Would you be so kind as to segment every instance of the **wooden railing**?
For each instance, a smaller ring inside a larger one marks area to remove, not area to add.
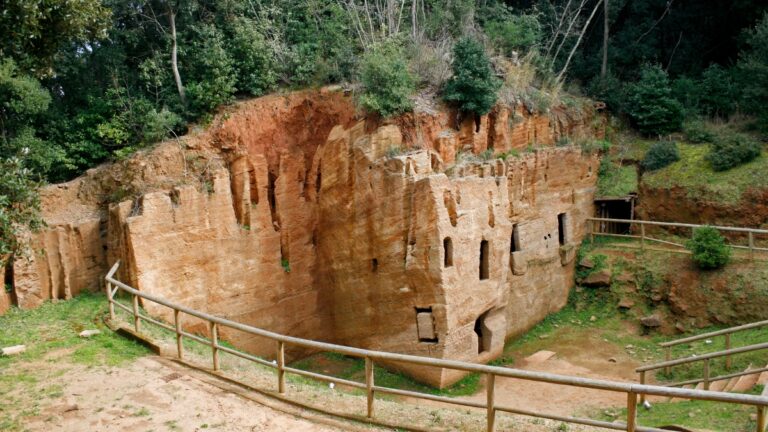
[[[465,362],[369,350],[287,336],[200,312],[133,288],[115,279],[114,275],[120,265],[117,261],[106,276],[110,320],[115,321],[115,307],[123,309],[132,316],[133,330],[140,335],[142,320],[175,333],[178,358],[184,357],[183,339],[188,338],[211,347],[213,371],[220,370],[219,352],[222,351],[276,370],[278,393],[286,393],[286,374],[290,373],[327,382],[331,382],[365,390],[367,401],[367,418],[374,418],[375,394],[387,394],[405,396],[440,402],[452,405],[482,409],[486,411],[486,431],[495,431],[497,411],[621,431],[665,432],[661,429],[639,426],[637,422],[638,397],[658,396],[731,403],[752,406],[757,409],[757,432],[765,431],[768,397],[763,396],[715,392],[585,378],[530,371]],[[622,393],[626,394],[627,417],[625,423],[616,423],[591,419],[530,411],[500,404],[495,399],[495,383],[497,378],[511,378],[537,382]],[[483,403],[379,386],[374,383],[374,369],[377,362],[400,363],[483,374],[486,379],[486,401]],[[332,352],[365,360],[365,379],[363,383],[285,366],[285,348],[287,344],[313,350]],[[218,336],[220,328],[230,328],[275,341],[275,363],[220,344]],[[139,299],[167,307],[173,311],[174,326],[142,314],[139,307]],[[210,330],[210,339],[183,330],[183,318],[188,315],[207,322]],[[127,306],[114,299],[119,290],[131,295],[132,307]]]
[[[766,320],[728,328],[706,333],[666,342],[661,343],[658,345],[664,348],[666,361],[673,360],[671,351],[673,346],[704,340],[711,339],[720,336],[725,336],[725,351],[731,350],[731,335],[743,331],[768,326],[768,320]],[[726,354],[725,363],[726,369],[730,369],[731,365],[731,354]],[[669,373],[669,368],[665,368],[665,372]]]
[[[646,373],[654,370],[663,369],[669,371],[670,367],[686,364],[696,363],[700,362],[703,363],[703,374],[702,378],[689,380],[667,384],[664,386],[674,387],[692,384],[704,383],[704,390],[709,390],[710,383],[716,381],[760,373],[768,371],[767,367],[756,369],[752,369],[736,373],[712,377],[710,375],[710,364],[712,360],[724,357],[729,358],[733,355],[768,349],[768,343],[763,343],[698,355],[694,357],[689,357],[670,360],[654,364],[639,367],[635,370],[639,375],[639,382],[643,385],[646,381]]]
[[[738,227],[733,227],[702,225],[681,223],[638,220],[603,218],[587,218],[587,226],[590,237],[593,242],[595,236],[603,236],[623,238],[628,238],[640,240],[640,248],[644,250],[646,243],[651,242],[674,246],[680,248],[685,248],[684,244],[662,239],[655,238],[646,232],[646,227],[650,226],[672,228],[684,228],[693,230],[707,226],[716,229],[722,233],[735,233],[746,234],[747,240],[746,245],[731,243],[730,247],[735,249],[748,250],[750,258],[754,259],[756,252],[768,253],[768,248],[764,247],[758,247],[756,244],[756,237],[763,236],[768,240],[768,230]],[[631,227],[635,225],[639,226],[639,233],[631,234],[622,234],[606,232],[605,227],[609,224],[626,224]]]

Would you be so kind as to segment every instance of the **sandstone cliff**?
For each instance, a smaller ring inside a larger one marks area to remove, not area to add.
[[[565,304],[573,279],[573,255],[583,235],[583,219],[591,215],[598,160],[574,147],[553,147],[561,136],[586,137],[599,133],[601,123],[589,109],[573,112],[558,108],[548,115],[532,115],[521,108],[497,107],[477,125],[470,119],[456,126],[454,114],[446,110],[408,115],[386,122],[357,116],[350,97],[335,89],[268,96],[239,104],[219,116],[210,128],[162,145],[122,162],[97,168],[70,183],[50,186],[43,191],[44,212],[49,228],[34,237],[34,247],[45,252],[15,262],[12,275],[18,305],[30,308],[49,298],[68,298],[83,290],[97,290],[109,264],[121,259],[121,278],[133,286],[207,312],[282,333],[356,346],[472,361],[487,361],[500,354],[506,338],[522,332]],[[457,373],[417,368],[406,371],[422,380],[442,387],[461,377]],[[259,355],[272,355],[273,345],[227,331],[221,336]],[[472,156],[526,149],[533,144],[541,148],[505,160]],[[153,315],[168,318],[168,311],[145,305]],[[205,332],[203,327],[187,322],[189,329]]]

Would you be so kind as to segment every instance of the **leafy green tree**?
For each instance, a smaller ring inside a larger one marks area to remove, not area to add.
[[[5,255],[15,255],[20,253],[24,247],[23,232],[27,230],[36,230],[44,225],[40,213],[40,204],[37,192],[38,183],[34,179],[34,175],[30,169],[26,168],[19,157],[14,156],[0,158],[0,259]]]
[[[761,144],[749,136],[744,134],[736,133],[728,133],[715,136],[712,143],[710,150],[706,157],[707,160],[715,171],[724,171],[748,162],[758,157],[761,152]]]
[[[653,144],[647,152],[642,162],[643,168],[649,171],[657,170],[667,166],[679,160],[680,158],[679,151],[676,143],[669,141],[660,141]]]
[[[485,30],[488,36],[496,47],[498,47],[505,55],[510,56],[514,53],[523,54],[540,43],[542,36],[542,29],[537,16],[532,14],[511,14],[503,19],[492,21],[486,25]]]
[[[247,17],[235,20],[232,26],[233,35],[228,42],[228,50],[234,61],[234,70],[237,81],[236,86],[240,92],[246,92],[256,96],[261,95],[275,87],[279,74],[278,66],[274,51],[269,45],[263,35],[258,31],[256,23]]]
[[[488,57],[483,47],[475,38],[465,37],[458,41],[453,50],[454,58],[452,66],[453,75],[447,83],[443,92],[443,99],[448,102],[455,103],[461,111],[474,113],[478,115],[483,115],[490,111],[497,99],[497,92],[501,85],[500,81],[495,77]]]
[[[741,54],[737,67],[740,73],[739,84],[748,109],[759,117],[761,129],[768,131],[768,13],[765,13],[756,27],[748,32],[747,47]]]
[[[360,103],[367,110],[378,113],[386,117],[402,113],[411,110],[413,106],[411,97],[415,92],[415,80],[408,68],[408,62],[401,46],[394,40],[390,40],[373,47],[363,56],[361,64],[361,80],[363,87],[363,91],[360,97]]]
[[[727,117],[735,111],[738,95],[730,72],[717,64],[713,64],[706,69],[702,75],[700,99],[700,106],[705,114],[715,117]]]
[[[633,122],[641,132],[647,135],[664,135],[681,129],[683,118],[683,112],[681,104],[672,97],[668,74],[659,66],[646,66],[642,69],[639,81],[629,86],[627,110]]]
[[[189,114],[194,118],[204,115],[220,105],[231,101],[235,92],[235,86],[236,80],[234,66],[234,61],[225,48],[223,34],[215,27],[211,25],[205,25],[197,28],[192,31],[194,38],[188,51],[181,59],[187,65],[187,90],[189,101]]]
[[[68,48],[70,44],[82,44],[104,38],[109,25],[110,9],[102,4],[101,0],[4,0],[0,9],[0,57],[12,57],[22,69],[36,76],[48,76],[52,74],[55,58],[61,49]]]
[[[716,269],[722,267],[728,263],[731,255],[731,248],[726,244],[725,240],[718,230],[712,227],[701,227],[695,229],[691,240],[686,243],[686,248],[692,252],[692,258],[699,268],[706,269]]]

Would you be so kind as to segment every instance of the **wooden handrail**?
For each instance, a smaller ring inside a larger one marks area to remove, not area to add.
[[[692,389],[682,389],[660,386],[620,382],[522,370],[488,365],[363,349],[288,336],[207,314],[138,290],[115,279],[114,275],[120,265],[119,261],[112,266],[106,277],[108,299],[110,308],[110,319],[115,320],[114,304],[132,314],[137,334],[141,328],[135,324],[142,320],[158,325],[162,323],[139,313],[137,309],[125,307],[113,298],[119,289],[131,295],[135,306],[138,298],[171,308],[174,313],[174,326],[160,325],[175,332],[179,357],[183,356],[182,340],[185,336],[211,346],[215,369],[219,367],[217,352],[224,351],[261,364],[269,362],[239,351],[219,345],[215,335],[212,340],[183,331],[179,314],[183,313],[207,321],[212,328],[228,327],[276,341],[278,363],[272,367],[278,369],[278,392],[286,392],[285,373],[293,373],[316,379],[350,384],[354,382],[322,374],[303,371],[285,366],[283,354],[285,345],[292,345],[366,359],[366,384],[355,383],[354,387],[365,388],[368,396],[368,417],[373,418],[374,393],[401,394],[450,404],[486,409],[487,431],[494,432],[496,411],[501,411],[542,418],[556,418],[572,423],[602,426],[603,422],[585,418],[554,416],[550,414],[525,411],[495,404],[493,396],[495,377],[504,377],[593,389],[626,393],[628,413],[626,424],[613,423],[612,429],[630,431],[659,431],[659,429],[637,426],[636,409],[638,396],[661,396],[739,404],[757,407],[758,416],[763,415],[768,404],[768,397],[764,396],[715,392]],[[489,384],[486,402],[482,403],[395,389],[374,385],[374,361],[395,362],[486,374]]]
[[[619,223],[627,223],[644,225],[665,226],[691,228],[709,227],[717,229],[721,231],[740,232],[751,232],[755,234],[768,234],[768,230],[751,228],[707,225],[680,223],[674,222],[668,222],[650,221],[634,219],[623,219],[605,218],[587,217],[587,221],[597,221]]]
[[[694,357],[686,357],[643,366],[636,368],[636,372],[644,372],[684,364],[698,362],[741,353],[754,351],[768,349],[768,343],[761,343],[732,349],[714,352],[698,355]]]
[[[664,347],[668,347],[710,338],[722,335],[731,334],[742,331],[765,326],[768,325],[768,320],[766,320],[728,328],[706,333],[671,341],[659,343],[659,346]]]

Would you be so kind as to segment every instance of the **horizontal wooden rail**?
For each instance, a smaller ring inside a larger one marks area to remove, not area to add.
[[[644,372],[679,365],[713,359],[726,356],[759,350],[768,349],[768,343],[760,343],[762,344],[757,344],[720,351],[702,354],[694,357],[686,357],[643,366],[636,368],[636,372]]]
[[[288,336],[210,315],[135,289],[115,279],[114,275],[119,266],[119,260],[110,270],[106,277],[110,316],[111,321],[115,319],[114,306],[116,305],[132,315],[136,331],[140,332],[139,321],[144,321],[158,325],[175,333],[179,358],[183,355],[182,341],[185,337],[211,346],[214,370],[218,369],[218,351],[222,351],[277,369],[278,391],[283,394],[286,390],[284,374],[289,373],[366,390],[368,401],[368,417],[373,418],[374,394],[379,393],[407,396],[460,406],[485,409],[487,413],[487,431],[494,431],[496,411],[506,412],[627,431],[657,431],[658,429],[637,426],[636,411],[638,396],[661,396],[757,406],[758,418],[768,405],[768,397],[763,396],[715,392],[585,378],[441,359],[362,349]],[[627,423],[611,423],[588,419],[533,412],[498,405],[493,401],[496,377],[502,377],[623,393],[627,395]],[[374,385],[374,361],[393,363],[401,363],[479,373],[486,375],[487,389],[487,401],[483,403],[385,387]],[[285,344],[321,351],[332,352],[363,359],[366,363],[365,383],[348,380],[285,366],[284,357]],[[218,332],[223,326],[276,341],[276,364],[240,351],[218,344]],[[138,298],[170,308],[174,314],[174,326],[164,324],[138,312]],[[211,339],[185,332],[181,324],[181,313],[207,321],[211,330]],[[133,308],[125,307],[113,298],[119,289],[132,296]]]
[[[714,228],[720,231],[739,232],[759,234],[764,234],[768,235],[768,230],[764,229],[737,227],[706,225],[693,224],[670,222],[648,221],[644,220],[628,219],[598,218],[588,217],[587,221],[620,223],[625,224],[631,224],[674,227],[691,228],[709,227]]]
[[[671,341],[659,343],[659,346],[666,347],[708,339],[718,336],[725,335],[761,327],[768,325],[768,320],[766,320],[728,328],[710,332],[688,337]]]
[[[710,383],[717,381],[720,381],[737,377],[757,374],[768,371],[768,368],[761,368],[757,369],[750,369],[740,372],[723,375],[712,377],[707,380],[703,378],[689,380],[677,382],[670,384],[665,384],[666,386],[673,387],[678,387],[680,386],[697,384],[706,381]]]

